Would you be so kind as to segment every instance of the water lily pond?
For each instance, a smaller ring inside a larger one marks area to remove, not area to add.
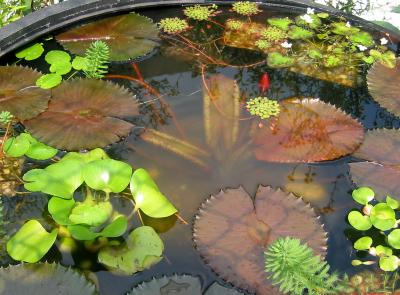
[[[207,294],[394,294],[398,287],[398,268],[400,264],[400,213],[399,157],[400,135],[399,65],[396,55],[398,39],[388,33],[368,30],[353,21],[313,9],[286,10],[238,1],[232,5],[189,6],[140,10],[120,15],[107,16],[68,27],[29,44],[0,59],[0,193],[2,197],[0,294],[54,294],[56,289],[65,294]]]

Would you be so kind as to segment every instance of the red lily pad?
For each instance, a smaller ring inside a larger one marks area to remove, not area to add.
[[[83,79],[85,80],[73,80],[65,82],[53,90],[53,96],[46,111],[35,118],[23,123],[33,136],[42,142],[59,149],[70,150],[93,149],[99,147],[103,147],[109,144],[119,141],[121,137],[127,136],[134,125],[120,118],[134,116],[138,114],[138,106],[137,102],[128,91],[110,82],[99,80]]]
[[[270,119],[270,124],[261,128],[257,128],[253,134],[253,142],[255,146],[255,155],[257,159],[269,162],[315,162],[331,160],[353,153],[363,141],[364,133],[362,125],[345,113],[332,105],[323,102],[317,99],[292,99],[281,102],[281,111],[277,118]]]
[[[399,59],[397,59],[395,68],[390,68],[379,62],[375,62],[371,69],[369,71],[367,77],[368,89],[373,98],[383,107],[389,111],[397,116],[400,116],[400,98],[399,94],[400,86],[399,88],[400,80],[400,64]]]
[[[122,61],[142,56],[152,51],[158,44],[158,27],[149,18],[133,13],[110,17],[74,28],[66,32],[60,34],[56,36],[56,40],[62,44],[66,49],[77,55],[83,55],[89,47],[91,43],[97,40],[105,41],[110,46],[110,58],[114,61]]]
[[[45,90],[35,85],[36,81],[41,75],[40,73],[32,69],[20,66],[0,66],[0,111],[8,111],[16,117],[17,119],[22,120],[30,119],[35,117],[41,113],[47,108],[51,93],[49,90]]]
[[[267,246],[279,237],[289,236],[300,239],[307,244],[318,254],[325,256],[327,244],[326,234],[313,210],[300,199],[291,194],[286,193],[280,190],[275,190],[270,187],[259,186],[254,203],[252,199],[242,187],[235,189],[228,189],[206,200],[200,208],[194,224],[194,239],[198,250],[203,258],[219,276],[238,287],[262,295],[281,294],[266,277],[264,270],[264,252]]]

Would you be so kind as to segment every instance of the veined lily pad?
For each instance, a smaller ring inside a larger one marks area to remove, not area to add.
[[[258,160],[273,162],[314,162],[332,160],[351,153],[358,148],[364,138],[364,133],[362,125],[340,110],[329,104],[323,102],[317,99],[285,100],[281,105],[281,111],[277,118],[270,120],[270,125],[256,130],[253,135],[253,140],[255,147],[255,154]]]
[[[163,242],[154,230],[154,229],[148,226],[141,226],[131,232],[128,237],[125,245],[118,247],[108,247],[101,250],[98,257],[100,262],[113,270],[127,274],[132,274],[148,268],[157,263],[162,259],[162,255],[164,248]]]
[[[7,243],[7,252],[14,260],[27,262],[32,263],[38,262],[49,250],[55,242],[57,235],[58,231],[59,230],[55,229],[50,233],[47,232],[38,221],[34,220],[30,220],[22,226],[19,230]]]
[[[3,294],[18,294],[41,295],[45,294],[80,295],[93,295],[97,294],[94,284],[90,282],[82,275],[78,272],[57,264],[39,263],[35,264],[26,264],[12,265],[5,268],[0,268],[0,289]]]
[[[142,56],[152,51],[158,44],[158,30],[156,25],[149,18],[133,13],[110,17],[97,21],[89,23],[60,34],[56,36],[57,41],[61,43],[64,47],[73,53],[79,55],[84,55],[86,50],[93,41],[102,40],[106,42],[110,48],[110,56],[112,61],[122,61]]]
[[[51,146],[61,149],[71,150],[90,149],[99,147],[103,147],[117,141],[122,137],[128,135],[133,125],[119,118],[126,117],[138,115],[138,109],[136,100],[124,89],[112,83],[99,80],[86,79],[84,80],[72,80],[65,82],[60,86],[53,90],[53,96],[48,109],[39,116],[23,123],[34,137]]]
[[[302,200],[280,190],[275,190],[270,187],[259,186],[254,203],[250,197],[243,188],[233,189],[228,189],[209,199],[201,206],[195,220],[194,229],[194,239],[198,250],[206,262],[224,279],[238,287],[262,295],[280,294],[267,279],[264,273],[264,265],[263,260],[265,248],[276,239],[283,236],[290,236],[298,238],[305,242],[318,254],[325,256],[326,250],[326,235],[314,212]]]
[[[45,90],[35,86],[36,80],[42,75],[38,72],[31,69],[19,66],[0,66],[0,111],[8,111],[16,117],[17,119],[22,120],[30,119],[35,117],[41,113],[47,108],[50,97],[50,91]]]

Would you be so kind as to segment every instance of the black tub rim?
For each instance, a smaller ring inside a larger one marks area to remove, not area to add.
[[[205,0],[78,0],[69,0],[42,9],[34,12],[0,29],[0,58],[16,49],[21,47],[31,42],[52,32],[63,28],[92,18],[130,11],[135,9],[170,6],[178,6],[194,4],[230,4],[236,2],[233,0],[221,0],[217,1]],[[356,24],[374,32],[387,33],[398,42],[400,41],[400,33],[395,32],[376,24],[353,15],[350,15],[336,9],[306,0],[268,0],[252,1],[261,4],[259,5],[297,10],[306,10],[307,7],[313,8],[320,12],[326,12],[332,15],[338,16],[342,16]]]

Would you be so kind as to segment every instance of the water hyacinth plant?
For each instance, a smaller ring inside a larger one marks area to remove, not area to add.
[[[400,231],[397,227],[399,222],[397,215],[400,205],[398,201],[388,196],[385,201],[379,202],[375,201],[375,193],[371,188],[365,187],[361,187],[353,191],[352,196],[355,201],[363,206],[361,210],[353,210],[348,215],[348,220],[351,226],[357,230],[363,232],[363,236],[355,241],[353,246],[355,250],[362,251],[368,251],[372,256],[376,256],[379,261],[379,267],[385,271],[395,271],[399,268],[400,261],[399,257],[393,253],[400,248]],[[362,265],[369,265],[375,263],[374,261],[362,261],[357,259],[352,261],[353,266]],[[366,235],[365,231],[376,231],[383,240],[371,235]]]

